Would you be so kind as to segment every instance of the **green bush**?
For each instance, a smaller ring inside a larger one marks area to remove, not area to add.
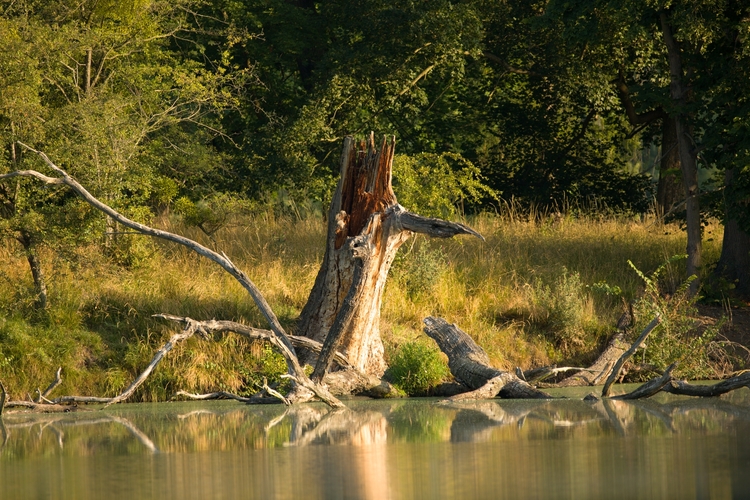
[[[710,325],[701,331],[697,329],[696,318],[698,314],[696,303],[699,297],[691,297],[688,290],[690,283],[697,278],[693,275],[683,282],[672,295],[664,290],[670,285],[665,280],[664,275],[669,273],[676,262],[685,259],[687,255],[676,255],[660,265],[652,274],[647,275],[638,269],[632,262],[627,261],[645,284],[644,294],[635,301],[633,307],[636,318],[636,324],[632,330],[632,335],[638,335],[649,321],[659,314],[662,323],[648,338],[642,359],[645,363],[654,365],[661,371],[674,362],[679,362],[675,372],[675,376],[688,379],[714,378],[718,375],[711,358],[710,353],[715,350],[712,342],[717,335],[721,325]]]
[[[457,213],[463,213],[463,202],[478,203],[486,198],[497,199],[495,191],[485,185],[479,169],[468,160],[457,154],[451,153],[435,154],[424,153],[415,155],[396,155],[394,159],[393,174],[394,189],[401,204],[411,211],[422,215],[446,218]]]
[[[402,390],[409,396],[421,396],[428,395],[431,389],[447,379],[451,373],[439,350],[423,341],[411,341],[403,344],[396,348],[395,352],[390,361],[390,366],[386,373],[386,377],[398,388]]]
[[[561,273],[555,281],[552,286],[542,284],[539,279],[536,284],[534,297],[537,311],[535,319],[541,323],[545,323],[557,347],[566,355],[571,355],[585,346],[587,342],[587,328],[588,319],[591,315],[589,299],[578,272],[569,272],[564,266]]]

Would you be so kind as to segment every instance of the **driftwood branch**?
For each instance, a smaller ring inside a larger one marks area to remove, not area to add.
[[[708,397],[715,397],[739,388],[746,387],[750,387],[750,371],[745,373],[728,379],[713,385],[701,385],[691,384],[685,381],[672,381],[669,385],[665,386],[663,390],[670,393],[689,396]]]
[[[403,228],[416,233],[426,234],[432,237],[447,238],[459,235],[471,235],[485,241],[485,238],[478,232],[463,224],[447,221],[440,219],[425,217],[406,211],[399,205],[395,211]]]
[[[307,376],[293,351],[289,349],[285,343],[273,331],[273,335],[269,335],[266,339],[276,347],[284,358],[287,364],[289,378],[319,398],[331,407],[344,407],[344,405],[323,386],[310,380]],[[207,333],[211,331],[235,331],[237,334],[243,328],[234,328],[227,324],[232,322],[225,322],[212,320],[203,322],[181,317],[174,316],[163,314],[154,316],[161,318],[186,324],[187,325],[193,325],[202,332]],[[250,330],[256,330],[245,327],[245,331]],[[233,325],[242,326],[238,324]]]
[[[287,349],[294,353],[294,349],[285,332],[274,313],[258,288],[225,254],[220,254],[188,238],[141,224],[129,219],[96,198],[65,171],[53,163],[44,152],[36,150],[25,144],[18,142],[21,146],[40,156],[50,168],[62,177],[56,178],[48,177],[36,171],[30,170],[18,171],[0,175],[0,180],[19,176],[32,177],[39,179],[47,184],[68,186],[92,206],[104,213],[119,223],[140,233],[178,243],[215,262],[236,279],[249,293],[275,333],[286,345]]]
[[[52,178],[35,171],[18,171],[0,176],[0,180],[20,176],[34,177],[48,184],[65,185],[71,188],[88,203],[121,224],[141,233],[178,243],[217,263],[237,280],[249,293],[268,322],[274,335],[269,341],[278,347],[287,361],[290,379],[299,384],[327,403],[335,407],[344,406],[323,387],[309,380],[300,365],[292,343],[267,302],[256,285],[224,254],[219,254],[190,239],[132,221],[97,199],[66,172],[53,163],[44,153],[19,142],[20,145],[40,156],[51,169],[60,174],[60,178]],[[127,398],[148,375],[155,364],[136,380],[132,386],[122,394],[106,403],[113,404]],[[155,359],[156,364],[161,357],[157,355]]]
[[[55,374],[55,378],[45,390],[45,391],[41,393],[40,398],[42,400],[46,399],[52,392],[56,388],[62,383],[62,379],[61,374],[62,367],[59,367]]]
[[[624,340],[625,334],[621,331],[612,336],[605,349],[591,366],[588,370],[579,372],[561,381],[558,385],[559,387],[582,386],[592,386],[607,378],[617,359],[619,359],[628,347]]]
[[[522,371],[518,368],[516,369],[517,375],[520,373],[519,378],[529,383],[541,382],[560,373],[564,373],[569,371],[584,372],[592,372],[592,369],[579,367],[559,367],[552,365],[554,366],[548,366]]]
[[[499,370],[490,366],[489,358],[483,349],[475,343],[473,339],[454,324],[450,324],[442,318],[429,317],[424,320],[425,326],[424,330],[427,335],[434,339],[440,348],[448,357],[449,368],[457,381],[478,392],[474,396],[469,395],[465,398],[495,397],[527,399],[534,398],[550,398],[551,396],[533,387],[513,374]],[[495,395],[487,395],[496,389]]]
[[[611,386],[615,381],[619,375],[621,369],[624,364],[636,351],[655,327],[659,325],[661,321],[661,317],[657,315],[646,327],[638,338],[622,356],[618,359],[604,385],[602,391],[602,397],[607,397]]]
[[[672,381],[672,372],[677,364],[673,362],[664,372],[662,376],[653,379],[640,386],[635,390],[629,393],[612,397],[611,399],[624,400],[632,400],[651,397],[665,388]]]

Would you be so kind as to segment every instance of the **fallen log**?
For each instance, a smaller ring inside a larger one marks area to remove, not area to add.
[[[608,377],[615,363],[627,349],[627,344],[625,341],[625,333],[621,331],[612,336],[605,349],[587,371],[581,371],[563,380],[556,385],[559,387],[588,386],[595,385]]]
[[[620,400],[633,400],[651,397],[664,389],[672,380],[672,372],[677,364],[673,362],[664,372],[662,376],[653,379],[643,384],[633,391],[629,393],[612,397],[611,399]]]
[[[686,381],[678,381],[672,380],[671,383],[664,387],[664,391],[670,393],[680,395],[703,397],[715,397],[743,387],[750,387],[750,372],[746,372],[742,374],[712,385],[703,385],[691,384]]]
[[[658,314],[646,327],[635,342],[623,353],[614,365],[611,372],[604,385],[602,391],[602,397],[607,397],[611,386],[615,381],[619,375],[621,369],[624,364],[637,350],[654,328],[660,324],[661,320],[660,316]]]
[[[473,339],[454,324],[450,324],[442,318],[429,317],[424,320],[425,326],[424,330],[426,334],[436,341],[439,347],[448,357],[448,365],[451,372],[458,382],[474,390],[474,394],[469,393],[463,398],[459,395],[452,397],[458,399],[473,399],[495,397],[528,399],[533,398],[551,398],[551,396],[533,387],[512,373],[499,370],[490,366],[489,358],[483,349],[475,343]]]

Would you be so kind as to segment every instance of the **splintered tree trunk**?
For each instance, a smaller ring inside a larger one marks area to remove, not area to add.
[[[354,368],[368,375],[381,376],[387,367],[379,327],[381,302],[388,272],[399,247],[415,232],[441,237],[449,237],[459,234],[481,235],[460,224],[422,217],[408,212],[399,205],[392,188],[391,178],[395,139],[388,141],[384,138],[379,150],[375,146],[372,133],[367,141],[356,141],[350,137],[345,138],[341,160],[341,177],[329,211],[327,240],[325,256],[308,301],[301,314],[296,334],[313,339],[325,344],[320,359],[327,352],[342,351]],[[328,359],[318,360],[313,352],[301,353],[302,361],[317,365],[312,379],[319,379],[328,369]]]

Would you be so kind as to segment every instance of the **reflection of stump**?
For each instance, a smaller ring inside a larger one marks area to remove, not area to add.
[[[386,279],[397,250],[414,231],[440,237],[447,237],[459,234],[478,234],[463,225],[422,217],[409,213],[398,204],[392,188],[391,177],[395,140],[389,142],[384,139],[379,150],[375,148],[374,139],[371,134],[367,142],[358,142],[350,137],[345,139],[341,160],[341,177],[330,208],[325,256],[308,301],[301,314],[296,334],[325,343],[330,333],[339,337],[331,342],[339,350],[344,353],[355,368],[366,374],[380,376],[385,370],[384,350],[379,331],[380,307]],[[308,352],[304,361],[311,363],[315,355]]]

